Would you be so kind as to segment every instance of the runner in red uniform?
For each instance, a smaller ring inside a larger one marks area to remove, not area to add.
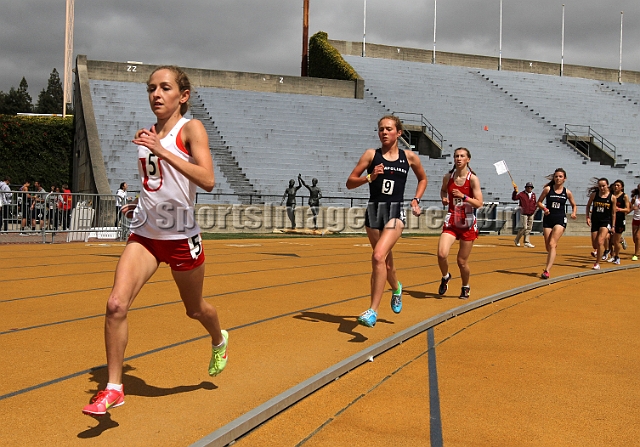
[[[443,224],[443,231],[438,242],[438,263],[443,276],[441,282],[438,293],[443,296],[448,288],[448,283],[451,278],[449,271],[448,256],[451,247],[456,240],[460,241],[457,259],[462,281],[460,299],[469,299],[470,289],[469,283],[470,271],[468,265],[468,259],[472,250],[473,242],[478,236],[478,230],[476,221],[475,210],[483,205],[483,199],[479,179],[468,166],[471,156],[469,150],[465,148],[459,148],[454,151],[454,159],[455,167],[444,176],[441,191],[441,197],[443,205],[448,205],[448,211]]]
[[[167,262],[188,316],[200,322],[210,336],[213,348],[208,373],[214,377],[226,367],[228,332],[221,329],[216,309],[202,298],[205,269],[203,248],[199,228],[195,222],[193,210],[197,185],[210,193],[214,186],[214,170],[206,131],[201,121],[185,119],[191,87],[188,76],[176,66],[162,66],[152,72],[147,83],[148,100],[157,121],[150,129],[139,129],[133,141],[138,150],[138,166],[142,187],[139,201],[132,220],[132,233],[116,267],[114,282],[107,304],[105,320],[105,340],[107,359],[108,382],[105,390],[100,391],[82,411],[88,415],[99,416],[125,402],[122,370],[128,338],[128,311],[143,286],[157,270],[161,262]]]

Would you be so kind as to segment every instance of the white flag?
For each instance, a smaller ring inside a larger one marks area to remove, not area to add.
[[[495,163],[494,164],[495,168],[498,175],[501,175],[508,172],[509,170],[505,161],[503,160],[500,161]]]

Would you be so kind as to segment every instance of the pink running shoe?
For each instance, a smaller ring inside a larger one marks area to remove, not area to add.
[[[100,416],[105,415],[108,410],[122,405],[125,403],[124,398],[124,393],[113,389],[107,389],[99,392],[92,400],[91,404],[87,405],[83,408],[82,412],[87,415]]]
[[[544,270],[541,275],[541,278],[544,279],[549,279],[550,277],[550,275],[548,271],[546,270]]]

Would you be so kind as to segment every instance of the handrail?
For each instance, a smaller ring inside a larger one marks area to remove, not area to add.
[[[423,114],[414,112],[409,112],[395,111],[391,114],[399,117],[403,123],[411,124],[409,123],[418,123],[419,126],[423,128],[423,130],[426,134],[430,135],[431,139],[435,142],[442,148],[443,146],[443,137],[442,135],[429,120],[425,118]]]
[[[565,124],[565,134],[577,137],[582,136],[586,136],[593,139],[594,141],[599,143],[598,147],[606,153],[608,153],[616,162],[617,158],[617,147],[597,132],[592,129],[590,125],[583,125]],[[586,129],[579,133],[579,129]],[[590,156],[587,150],[587,156]]]

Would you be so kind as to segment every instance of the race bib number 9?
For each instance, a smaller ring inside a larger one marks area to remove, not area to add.
[[[382,183],[382,193],[387,195],[391,195],[393,194],[394,186],[394,180],[386,179],[384,179]]]

